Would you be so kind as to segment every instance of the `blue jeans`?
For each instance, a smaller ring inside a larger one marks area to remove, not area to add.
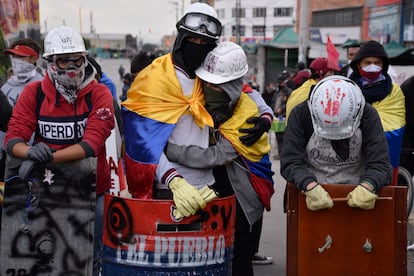
[[[100,274],[102,261],[103,239],[102,241],[103,231],[104,206],[104,194],[102,194],[97,196],[96,200],[95,219],[94,243],[94,254],[93,271],[93,275],[95,276],[99,276]]]

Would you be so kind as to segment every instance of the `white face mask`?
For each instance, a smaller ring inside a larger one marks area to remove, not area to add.
[[[68,103],[74,103],[77,97],[85,76],[85,72],[86,62],[85,62],[79,67],[73,65],[66,69],[61,69],[53,62],[49,62],[47,65],[47,71],[52,80],[53,81],[57,91],[63,96]]]
[[[17,83],[24,84],[33,77],[35,76],[36,72],[36,66],[22,59],[18,58],[11,57],[11,60],[13,72],[13,77],[12,77]]]
[[[361,68],[363,71],[368,72],[380,72],[382,69],[383,68],[374,64],[370,64],[370,65],[365,66]]]

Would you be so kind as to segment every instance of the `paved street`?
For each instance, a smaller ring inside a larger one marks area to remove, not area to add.
[[[283,212],[282,206],[284,189],[285,182],[279,172],[279,161],[273,161],[273,170],[275,173],[274,179],[275,183],[275,193],[272,199],[272,210],[269,212],[265,212],[263,228],[260,249],[260,254],[273,257],[274,263],[270,265],[257,265],[254,267],[256,276],[279,276],[286,275],[286,270],[285,266],[286,262],[286,216]],[[98,59],[105,73],[114,81],[117,86],[118,95],[120,95],[122,86],[118,72],[119,65],[121,64],[126,68],[126,72],[129,72],[130,65],[128,59]],[[414,275],[414,251],[409,251],[407,261],[408,275]],[[408,239],[414,241],[414,212],[410,218],[409,232]],[[271,137],[272,151],[276,150],[274,144],[275,139],[274,134]]]

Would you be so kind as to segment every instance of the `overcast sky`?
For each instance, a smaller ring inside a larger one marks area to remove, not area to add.
[[[52,28],[61,25],[64,20],[66,26],[70,26],[84,33],[89,33],[91,24],[90,14],[92,10],[93,26],[97,33],[110,33],[129,34],[143,38],[144,42],[159,43],[163,34],[172,34],[175,30],[176,17],[180,18],[182,14],[182,7],[186,8],[190,4],[190,0],[39,0],[40,10],[40,17],[41,31],[44,32],[46,27],[49,32]]]

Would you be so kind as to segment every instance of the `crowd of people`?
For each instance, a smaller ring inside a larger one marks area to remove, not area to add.
[[[383,186],[396,182],[406,119],[404,93],[388,74],[389,60],[383,46],[375,41],[349,45],[346,52],[350,63],[339,72],[330,67],[327,58],[315,58],[308,66],[302,61],[297,63],[293,72],[283,70],[268,83],[263,91],[253,82],[246,81],[248,66],[245,53],[238,44],[220,41],[222,26],[213,7],[203,3],[194,3],[189,6],[177,24],[177,36],[171,52],[157,58],[141,51],[131,61],[129,72],[121,65],[118,71],[123,87],[118,96],[114,83],[93,57],[89,56],[82,36],[71,27],[62,26],[49,31],[42,47],[29,39],[16,40],[4,53],[10,55],[13,72],[6,84],[1,87],[0,102],[2,153],[0,176],[7,190],[8,178],[18,176],[23,181],[30,179],[32,172],[48,163],[61,163],[97,157],[95,222],[94,275],[100,275],[102,259],[102,233],[104,216],[103,199],[111,184],[105,146],[105,142],[116,125],[122,137],[122,145],[117,145],[123,156],[128,190],[133,199],[168,199],[174,202],[174,220],[194,215],[214,199],[234,195],[236,199],[235,233],[231,275],[254,275],[253,264],[269,264],[273,259],[258,253],[264,211],[269,209],[274,187],[270,157],[271,149],[268,134],[271,129],[275,132],[277,149],[272,159],[280,159],[280,173],[286,181],[294,183],[306,196],[307,207],[313,211],[333,207],[333,201],[320,183],[354,184],[355,188],[348,196],[348,206],[369,210],[375,207],[376,194]],[[63,136],[58,133],[41,131],[47,125],[51,126],[72,122],[72,135]],[[41,75],[35,66],[41,54],[46,63],[46,71]],[[6,164],[6,157],[20,161]],[[312,154],[316,149],[320,152],[317,159]],[[336,156],[336,163],[326,156]]]

